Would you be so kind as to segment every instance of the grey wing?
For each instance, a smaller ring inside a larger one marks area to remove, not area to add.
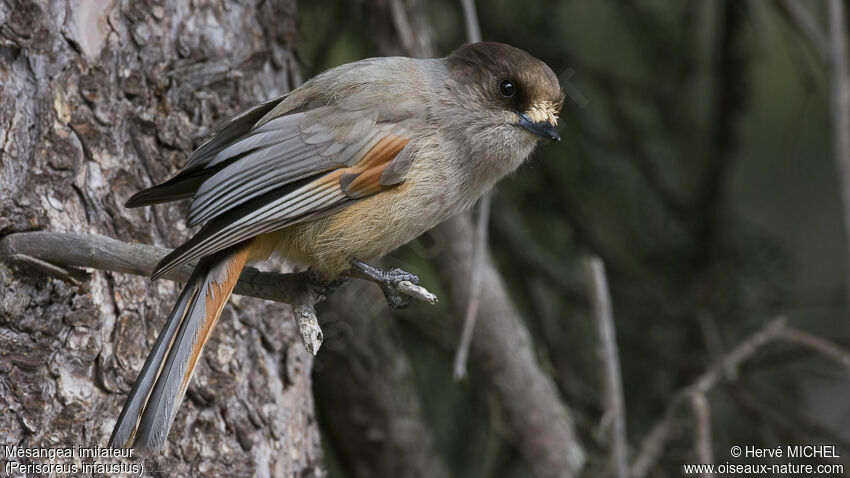
[[[220,151],[232,143],[240,140],[252,129],[254,125],[275,108],[282,104],[287,95],[283,95],[264,102],[252,108],[227,119],[214,129],[214,136],[192,153],[183,169],[171,179],[135,194],[125,202],[125,207],[133,208],[183,199],[191,198],[203,182],[209,178],[222,168],[222,164],[212,167],[208,167],[208,162]]]
[[[205,160],[206,168],[215,168],[222,164],[226,165],[202,183],[195,194],[189,213],[189,225],[208,221],[198,234],[163,259],[151,277],[156,278],[183,264],[218,251],[260,234],[283,228],[307,217],[313,218],[338,209],[401,182],[395,173],[390,180],[380,178],[397,157],[410,161],[411,154],[399,154],[410,144],[409,122],[378,122],[378,113],[374,110],[347,111],[334,106],[323,107],[275,118],[253,129],[239,140],[220,150],[212,157]],[[397,166],[391,169],[405,170]]]
[[[346,207],[356,201],[403,182],[416,149],[412,136],[427,115],[426,101],[420,88],[390,88],[394,83],[385,80],[395,75],[414,77],[421,74],[417,63],[408,59],[378,59],[344,65],[346,82],[341,82],[338,75],[322,74],[287,96],[264,103],[233,119],[218,130],[218,134],[193,153],[182,172],[167,182],[138,194],[128,201],[129,207],[192,197],[188,220],[189,225],[205,223],[201,231],[162,260],[153,274],[155,278],[180,265],[223,249],[253,236],[285,227],[306,218],[314,218]]]
[[[311,110],[278,117],[270,120],[257,127],[240,140],[219,151],[207,161],[207,168],[224,167],[200,185],[189,208],[188,221],[190,226],[209,220],[236,206],[287,184],[344,166],[357,159],[371,143],[378,140],[387,128],[376,127],[378,116],[377,109],[345,111],[335,106],[325,106]]]

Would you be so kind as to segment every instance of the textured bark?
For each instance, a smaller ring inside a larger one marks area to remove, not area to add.
[[[174,246],[191,235],[182,222],[186,204],[127,210],[120,205],[132,193],[172,175],[215,122],[259,100],[281,93],[297,80],[293,54],[297,12],[292,0],[202,0],[189,2],[62,0],[30,2],[9,1],[0,4],[0,234],[36,229],[100,233],[126,241]],[[78,288],[49,278],[30,268],[0,265],[0,410],[0,444],[28,446],[104,446],[127,393],[177,295],[178,286],[165,280],[152,284],[143,277],[96,271],[89,282]],[[310,373],[312,359],[300,343],[288,306],[238,296],[225,310],[199,366],[171,432],[168,448],[155,464],[170,475],[320,475],[320,441],[313,414]]]

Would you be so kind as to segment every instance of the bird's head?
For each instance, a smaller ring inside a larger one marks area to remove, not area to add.
[[[551,69],[543,62],[521,50],[501,43],[481,42],[463,45],[446,58],[449,68],[450,80],[446,86],[471,110],[470,114],[477,122],[483,119],[490,125],[510,126],[514,134],[510,134],[502,128],[498,129],[513,141],[536,144],[540,138],[560,141],[560,136],[556,130],[558,114],[565,99],[557,78]]]

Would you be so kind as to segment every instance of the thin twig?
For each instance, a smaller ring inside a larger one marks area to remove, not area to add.
[[[850,241],[850,78],[847,71],[845,21],[843,0],[829,0],[828,7],[830,47],[830,68],[832,88],[832,99],[831,103],[832,119],[833,151],[839,175],[839,180],[841,187],[845,232],[846,236]],[[846,298],[850,301],[850,289]]]
[[[413,51],[415,48],[415,42],[413,33],[410,27],[410,23],[407,18],[407,14],[404,8],[401,4],[400,0],[391,0],[389,4],[393,22],[400,41],[402,44],[402,48],[406,51]]]
[[[130,244],[100,235],[36,231],[10,234],[0,239],[0,262],[20,261],[24,256],[29,264],[38,265],[40,269],[65,280],[72,276],[75,286],[80,278],[73,276],[73,268],[88,268],[140,275],[150,275],[160,260],[170,251],[164,248],[142,244]],[[323,338],[313,306],[322,298],[311,289],[305,273],[284,273],[262,272],[252,267],[245,267],[234,289],[234,293],[293,305],[293,313],[306,349],[313,354],[317,352]],[[398,292],[432,303],[436,303],[436,297],[424,288],[411,284],[400,284],[396,287]],[[165,274],[164,279],[180,282],[187,282],[196,264],[190,263]]]
[[[467,34],[467,40],[470,42],[481,42],[482,37],[474,0],[461,0],[464,16]]]
[[[460,342],[454,358],[453,371],[454,380],[461,380],[467,376],[467,365],[469,350],[480,304],[482,276],[482,266],[487,247],[487,227],[491,203],[489,194],[480,199],[478,217],[476,225],[474,254],[470,280],[470,290]]]
[[[401,281],[396,286],[397,290],[402,293],[423,301],[427,302],[433,305],[438,302],[437,296],[423,287],[408,281]]]
[[[598,353],[602,366],[602,377],[604,402],[603,429],[608,428],[610,437],[611,465],[617,478],[629,477],[628,458],[628,445],[626,435],[626,420],[621,377],[621,370],[616,339],[611,297],[603,261],[599,257],[593,256],[587,259],[590,278],[589,285],[593,314],[596,323],[599,342]]]
[[[850,352],[829,341],[815,335],[793,328],[786,328],[781,330],[779,338],[811,350],[819,354],[832,359],[850,370]]]
[[[475,236],[475,245],[472,270],[470,276],[470,290],[461,338],[454,358],[453,369],[453,376],[455,380],[461,380],[467,376],[467,365],[469,350],[478,314],[481,292],[481,280],[483,259],[487,246],[487,229],[491,207],[491,196],[488,192],[479,200],[478,217]],[[469,42],[477,42],[481,41],[480,29],[475,8],[474,0],[461,0],[467,29],[467,37]]]
[[[37,258],[24,254],[11,254],[8,258],[8,262],[23,264],[33,267],[47,274],[58,278],[75,286],[80,286],[85,282],[90,279],[85,272],[78,269],[70,268],[63,268]]]
[[[823,61],[828,61],[830,54],[829,47],[825,36],[822,30],[810,13],[808,9],[798,0],[781,0],[778,4],[781,11],[797,24],[800,29],[809,39],[812,46]]]
[[[315,309],[315,303],[319,300],[319,296],[311,292],[308,299],[302,302],[292,304],[292,312],[305,348],[310,353],[315,356],[323,341],[323,333],[319,324]]]
[[[714,463],[714,459],[712,447],[711,418],[709,401],[704,393],[694,393],[691,397],[691,406],[693,411],[696,424],[695,429],[695,449],[699,462],[703,464],[710,464]],[[713,475],[707,473],[702,476],[709,477]]]
[[[706,395],[723,378],[734,376],[734,371],[744,362],[753,356],[765,345],[778,337],[785,326],[785,318],[777,318],[767,324],[724,356],[715,362],[692,384],[678,391],[669,402],[662,417],[653,427],[640,446],[638,454],[632,463],[631,469],[633,478],[644,478],[660,456],[672,429],[678,408],[695,394]]]
[[[691,401],[698,427],[710,427],[709,418],[699,415],[708,411],[708,402],[704,410],[697,409],[703,405],[694,401],[698,395],[707,399],[708,393],[722,380],[730,380],[736,376],[735,370],[752,357],[766,344],[777,341],[785,341],[808,349],[833,360],[850,370],[850,352],[827,340],[809,333],[788,327],[784,318],[780,317],[773,320],[714,363],[690,385],[677,392],[670,401],[662,417],[651,430],[642,443],[638,454],[632,464],[632,474],[634,478],[644,478],[663,451],[666,442],[672,430],[678,408],[689,399]],[[711,463],[710,451],[710,429],[697,432],[703,443],[697,443],[700,458],[705,463]]]

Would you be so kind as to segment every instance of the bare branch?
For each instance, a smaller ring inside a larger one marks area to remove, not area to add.
[[[402,44],[402,48],[406,51],[415,51],[416,45],[414,35],[410,27],[410,23],[407,18],[407,14],[400,0],[391,0],[389,4],[394,26]]]
[[[397,290],[402,293],[423,301],[427,302],[433,305],[437,304],[438,300],[437,296],[426,289],[409,281],[401,281],[396,286]]]
[[[850,368],[850,352],[825,339],[803,331],[792,328],[786,328],[781,330],[779,338],[811,350],[819,354],[832,359],[845,367]]]
[[[402,0],[390,0],[389,4],[392,21],[397,33],[402,46],[402,50],[406,52],[410,55],[417,58],[429,58],[434,56],[430,29],[426,25],[416,24],[422,21],[423,15],[417,15],[416,7],[422,8],[421,5],[413,6],[408,5]],[[409,12],[407,6],[410,6],[413,10]]]
[[[467,363],[469,350],[480,304],[482,280],[483,257],[487,249],[487,227],[491,203],[489,193],[481,198],[479,205],[479,213],[476,224],[474,258],[470,276],[470,290],[460,342],[454,359],[453,376],[456,381],[465,378],[467,374]]]
[[[696,424],[695,431],[695,445],[696,453],[700,463],[706,464],[710,464],[714,463],[712,444],[710,405],[704,393],[694,393],[691,397],[691,406],[693,411]],[[702,475],[706,477],[712,476],[709,474]]]
[[[467,34],[467,40],[470,42],[481,42],[482,37],[474,0],[461,0],[464,16]]]
[[[779,337],[785,326],[785,318],[777,318],[767,324],[709,367],[693,384],[682,389],[672,397],[662,417],[653,427],[640,446],[639,451],[632,464],[632,477],[637,478],[644,478],[661,454],[672,429],[678,408],[695,394],[705,395],[724,378],[735,375],[731,373],[735,370],[744,362],[753,356],[766,344]]]
[[[479,213],[477,221],[475,234],[476,242],[474,253],[473,265],[470,276],[470,290],[461,337],[454,359],[453,368],[453,376],[455,380],[461,380],[467,376],[467,364],[470,345],[478,314],[481,294],[481,283],[483,256],[487,247],[487,230],[491,207],[491,193],[487,192],[479,201]],[[481,42],[481,35],[474,0],[461,0],[467,31],[468,42]]]
[[[97,235],[37,231],[10,234],[0,239],[0,261],[20,261],[25,257],[27,263],[38,266],[42,270],[63,279],[74,278],[73,283],[78,284],[79,277],[75,277],[72,268],[90,268],[139,275],[149,275],[161,258],[168,253],[168,249],[142,244],[129,244],[105,236]],[[291,304],[305,348],[313,355],[317,352],[323,337],[313,307],[322,297],[312,290],[305,273],[284,273],[262,272],[252,267],[245,267],[234,289],[236,294]],[[398,292],[431,303],[436,303],[436,296],[420,286],[401,283],[396,288]],[[165,279],[180,282],[187,282],[195,265],[191,262],[165,275]]]
[[[485,380],[490,381],[494,393],[505,412],[505,419],[515,435],[518,449],[529,465],[529,475],[544,477],[575,477],[586,461],[584,450],[575,432],[572,418],[554,383],[537,362],[531,337],[519,311],[511,300],[503,280],[488,254],[484,254],[482,288],[480,311],[482,318],[478,323],[470,348],[470,358]],[[444,283],[454,317],[462,317],[467,304],[470,284],[465,279],[471,271],[474,252],[474,221],[467,215],[460,215],[438,227],[438,231],[445,239],[446,248],[435,259],[436,270]]]
[[[49,232],[39,232],[14,233],[0,239],[0,261],[18,253],[34,257],[61,268],[73,267],[88,268],[140,275],[149,275],[161,258],[168,253],[169,249],[143,244],[129,244],[102,235]],[[233,293],[286,303],[299,302],[299,296],[307,292],[307,285],[303,277],[298,273],[283,274],[262,272],[250,267],[244,270],[235,288]],[[187,282],[196,263],[190,263],[169,273],[163,278],[174,281]]]
[[[322,330],[318,323],[318,320],[314,306],[320,297],[312,293],[307,295],[308,298],[302,302],[292,303],[292,313],[298,327],[301,338],[305,348],[308,352],[315,356],[324,339]]]
[[[850,76],[848,76],[847,51],[844,4],[843,0],[828,0],[828,42],[822,33],[820,28],[805,7],[796,0],[783,0],[780,4],[785,12],[797,22],[821,57],[829,65],[831,81],[831,117],[833,153],[840,182],[845,236],[850,242]],[[850,301],[850,287],[846,299]]]
[[[831,103],[832,119],[833,152],[838,170],[842,196],[842,203],[844,215],[844,224],[846,237],[850,240],[850,80],[847,70],[845,20],[843,0],[830,0],[828,4],[829,14],[830,62],[829,60],[832,88],[832,99]],[[850,301],[850,289],[846,298]]]
[[[807,8],[798,0],[781,0],[778,4],[781,11],[791,20],[795,22],[803,33],[807,36],[810,41],[812,46],[823,61],[828,61],[830,55],[829,46],[826,38],[821,28],[812,16]]]
[[[705,394],[712,390],[723,379],[736,376],[737,369],[746,361],[755,355],[763,346],[777,338],[786,325],[786,320],[783,316],[771,321],[708,368],[696,381],[692,386],[693,391]]]
[[[752,357],[766,344],[780,340],[807,348],[850,369],[850,352],[823,338],[786,326],[786,321],[782,316],[771,321],[713,364],[690,385],[677,392],[670,401],[662,417],[651,430],[642,443],[638,454],[632,464],[632,474],[634,478],[644,478],[662,452],[673,426],[678,408],[690,399],[697,424],[697,451],[702,463],[712,463],[709,405],[707,401],[707,394],[722,380],[732,380],[736,375],[735,370]]]
[[[628,461],[628,445],[626,435],[626,420],[621,377],[621,370],[616,340],[611,297],[603,261],[595,255],[587,259],[590,276],[589,286],[594,319],[596,320],[599,340],[598,354],[602,365],[604,406],[603,429],[609,428],[610,434],[611,465],[616,477],[623,478],[629,476]]]

